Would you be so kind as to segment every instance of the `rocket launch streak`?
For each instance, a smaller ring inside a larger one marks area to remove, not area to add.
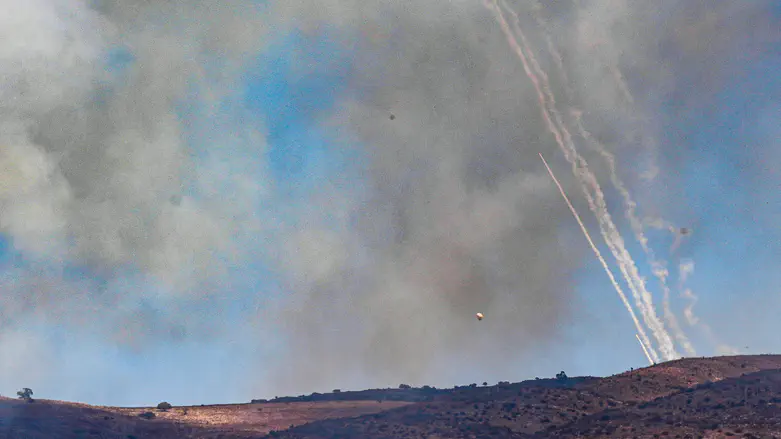
[[[615,289],[629,313],[635,325],[638,332],[643,335],[643,339],[648,339],[632,307],[601,254],[599,250],[594,243],[592,239],[580,217],[564,191],[562,186],[556,178],[544,157],[539,152],[539,155],[549,174],[558,188],[565,201],[580,227],[598,260],[602,265]],[[646,355],[653,364],[648,348],[641,340],[640,342]]]

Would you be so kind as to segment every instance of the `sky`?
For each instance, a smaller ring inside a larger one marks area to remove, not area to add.
[[[597,1],[538,3],[526,0],[503,3],[440,0],[283,2],[228,2],[205,5],[185,1],[11,0],[12,13],[0,17],[0,323],[0,394],[10,396],[27,386],[40,398],[122,406],[224,403],[332,390],[429,384],[437,387],[551,376],[563,369],[569,375],[607,375],[647,365],[633,321],[540,160],[544,155],[639,318],[654,350],[664,357],[660,331],[669,333],[677,356],[778,352],[779,256],[781,252],[779,146],[781,10],[774,3]],[[568,130],[581,161],[572,166],[542,114],[562,115],[554,130]],[[627,253],[639,274],[625,276],[600,230]],[[627,283],[649,291],[653,304],[643,317]],[[636,204],[634,214],[654,258],[638,242],[622,187]],[[611,218],[593,213],[586,199],[601,194]],[[547,81],[555,102],[541,108],[537,87]],[[663,286],[653,272],[653,259],[670,272]],[[517,43],[530,62],[528,73],[513,46]],[[668,287],[672,320],[664,311],[664,285]],[[655,333],[649,311],[664,324]],[[608,234],[612,223],[623,240]],[[615,158],[615,175],[605,157]]]

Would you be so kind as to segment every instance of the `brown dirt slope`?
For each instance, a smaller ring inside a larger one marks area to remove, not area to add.
[[[743,376],[724,379],[718,382],[703,384],[672,395],[636,405],[605,411],[582,418],[562,428],[555,429],[535,436],[541,438],[545,437],[570,438],[578,437],[601,438],[620,438],[627,437],[650,438],[658,437],[685,438],[715,437],[758,438],[781,437],[781,368],[751,373]]]
[[[588,387],[593,391],[625,401],[646,401],[673,393],[697,384],[719,381],[726,378],[739,376],[743,374],[765,370],[781,368],[781,355],[760,355],[758,356],[730,356],[706,358],[686,358],[619,374],[596,381]]]
[[[60,401],[40,400],[30,403],[5,398],[0,401],[0,438],[48,439],[57,438],[65,439],[78,438],[111,439],[171,439],[200,438],[243,439],[256,438],[267,433],[318,420],[333,418],[342,418],[369,414],[402,406],[410,403],[389,401],[380,403],[376,401],[334,401],[310,403],[256,404],[244,404],[180,407],[175,407],[166,412],[151,408],[132,408],[98,407]],[[138,415],[151,412],[155,417],[149,420]]]
[[[781,390],[775,383],[781,381],[781,356],[738,356],[732,357],[682,359],[601,379],[590,379],[561,386],[551,385],[545,380],[488,388],[467,389],[440,397],[433,401],[352,419],[339,419],[315,422],[271,435],[286,438],[462,438],[635,437],[774,437],[775,432],[781,432],[781,405],[776,406],[772,394]]]

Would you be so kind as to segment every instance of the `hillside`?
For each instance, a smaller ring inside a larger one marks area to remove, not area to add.
[[[781,437],[781,406],[777,406],[773,395],[781,396],[781,355],[682,359],[599,379],[570,380],[565,386],[546,385],[533,381],[489,388],[468,389],[427,402],[353,419],[338,419],[315,422],[274,434],[282,438],[417,438],[538,438],[615,437],[630,438],[679,437]]]
[[[0,397],[0,438],[99,438],[103,439],[162,438],[223,438],[244,439],[261,437],[298,438],[527,438],[619,437],[624,438],[781,437],[781,355],[681,359],[604,378],[583,377],[564,380],[546,379],[486,386],[471,385],[448,389],[420,388],[385,389],[317,394],[241,404],[176,407],[164,412],[153,408],[98,407],[60,401],[40,400],[30,403]],[[138,415],[154,413],[150,420]]]
[[[141,408],[97,407],[60,401],[36,400],[33,404],[3,398],[0,402],[0,438],[49,439],[55,438],[146,439],[212,438],[233,439],[256,438],[271,431],[287,429],[293,426],[324,419],[359,416],[399,407],[410,403],[402,402],[350,401],[331,401],[315,403],[255,404],[234,404],[176,407],[164,412],[151,407]],[[150,413],[154,415],[151,419],[142,415]]]

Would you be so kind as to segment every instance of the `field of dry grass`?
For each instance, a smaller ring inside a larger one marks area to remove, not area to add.
[[[5,398],[0,401],[0,438],[27,438],[31,439],[72,438],[119,439],[164,438],[168,439],[187,438],[254,438],[275,430],[282,430],[313,421],[335,418],[348,418],[370,414],[411,404],[407,402],[347,401],[214,405],[175,407],[167,411],[161,411],[153,407],[139,408],[100,407],[62,401],[40,400],[31,403]],[[146,419],[138,415],[148,412],[154,413],[154,418]]]
[[[170,410],[163,412],[153,408],[105,408],[106,410],[135,417],[144,412],[153,412],[158,420],[178,423],[230,432],[267,433],[273,430],[281,430],[318,420],[337,418],[346,418],[376,413],[381,411],[400,407],[411,404],[406,402],[348,401],[333,401],[331,402],[305,402],[195,406],[175,407]]]

